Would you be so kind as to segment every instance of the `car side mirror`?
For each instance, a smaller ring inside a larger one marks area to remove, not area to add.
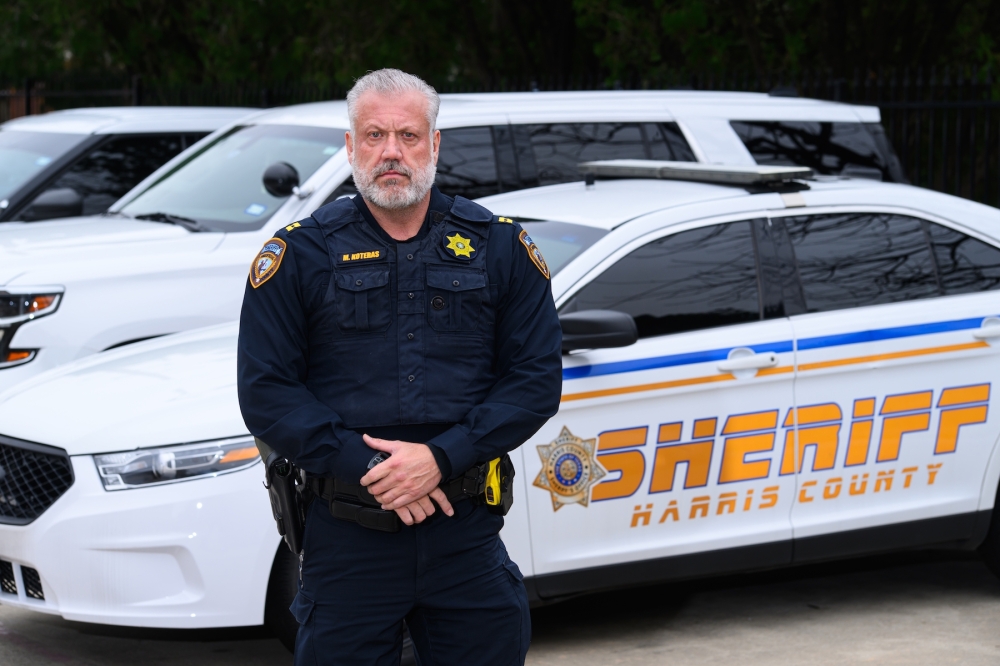
[[[564,353],[572,350],[623,347],[633,345],[639,339],[636,324],[632,316],[621,312],[606,310],[587,310],[563,314],[559,318],[563,333],[562,348]]]
[[[264,187],[267,192],[273,196],[279,198],[284,198],[293,194],[300,183],[297,171],[293,166],[285,162],[277,162],[267,167],[262,178]]]
[[[25,209],[20,218],[26,221],[34,221],[79,216],[83,214],[83,198],[74,188],[52,188],[43,192],[32,201]]]

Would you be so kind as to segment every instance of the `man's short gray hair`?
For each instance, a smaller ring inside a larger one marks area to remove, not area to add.
[[[369,92],[373,92],[383,95],[401,94],[412,91],[418,92],[425,96],[427,103],[427,119],[432,133],[435,129],[437,117],[440,105],[440,97],[434,88],[418,77],[393,68],[385,68],[379,70],[371,71],[357,80],[354,85],[348,93],[346,98],[352,134],[356,134],[356,118],[355,114],[357,102],[362,95]]]

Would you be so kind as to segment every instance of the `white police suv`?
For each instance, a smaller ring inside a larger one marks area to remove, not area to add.
[[[521,223],[546,256],[564,330],[564,382],[561,411],[514,454],[516,498],[502,535],[536,603],[603,588],[794,564],[918,546],[982,548],[990,567],[1000,572],[1000,532],[993,511],[1000,474],[1000,423],[992,413],[992,384],[1000,368],[1000,210],[909,186],[839,178],[796,179],[804,170],[625,161],[587,165],[596,176],[633,176],[548,186],[482,199],[482,204]],[[278,539],[263,483],[263,468],[241,418],[235,386],[237,324],[228,324],[149,341],[81,360],[32,379],[0,400],[0,602],[89,622],[161,627],[198,627],[270,624],[288,641],[295,627],[286,608],[295,589],[295,558]]]
[[[248,108],[179,107],[104,107],[66,110],[15,119],[0,125],[0,221],[33,221],[101,213],[159,167],[210,133],[251,113]]]
[[[325,202],[354,191],[343,145],[348,122],[344,102],[328,102],[270,110],[228,125],[164,165],[114,205],[107,216],[0,224],[0,391],[46,369],[91,354],[152,337],[233,320],[238,316],[247,264],[276,230],[303,218]],[[444,96],[439,121],[442,134],[437,183],[447,193],[473,197],[580,179],[577,162],[596,159],[645,158],[742,165],[803,162],[824,173],[861,175],[895,181],[903,176],[880,127],[878,109],[746,93],[621,92],[555,93]],[[0,156],[7,135],[0,130]]]

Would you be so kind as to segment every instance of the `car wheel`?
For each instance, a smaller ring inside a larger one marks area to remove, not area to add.
[[[990,527],[986,538],[979,549],[985,563],[995,576],[1000,577],[1000,488],[999,488],[992,513]]]
[[[267,588],[264,617],[265,626],[275,635],[290,652],[294,652],[295,641],[299,625],[289,609],[298,589],[298,559],[282,541],[279,546],[273,563]]]
[[[264,619],[265,625],[282,643],[293,654],[299,624],[288,609],[298,591],[298,559],[284,543],[280,543],[272,567],[266,597]],[[404,626],[404,641],[401,666],[416,666],[416,661],[413,646],[408,630]]]

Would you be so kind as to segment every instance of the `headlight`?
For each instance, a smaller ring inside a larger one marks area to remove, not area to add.
[[[63,293],[63,287],[52,286],[48,287],[26,287],[17,289],[13,292],[9,290],[0,290],[0,369],[27,363],[35,358],[38,349],[10,349],[11,339],[20,325],[33,319],[53,313],[59,306]]]
[[[0,326],[6,326],[49,314],[56,310],[62,297],[62,290],[43,288],[46,292],[32,290],[19,293],[12,293],[8,291],[0,291]]]
[[[106,491],[158,485],[214,476],[250,467],[261,460],[252,436],[222,440],[93,456]]]

